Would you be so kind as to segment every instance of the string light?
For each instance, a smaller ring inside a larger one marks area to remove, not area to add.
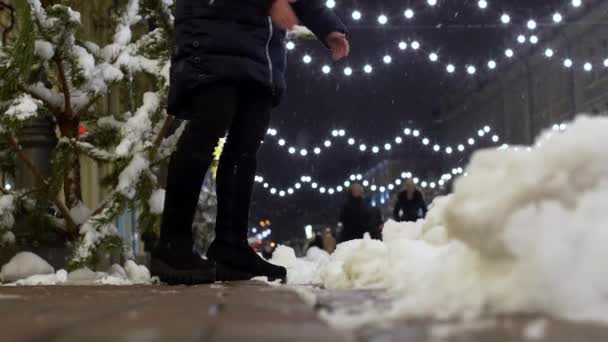
[[[408,9],[405,10],[404,13],[405,18],[410,19],[412,19],[414,16],[414,12],[413,10],[408,8]]]
[[[563,19],[563,17],[560,13],[556,12],[553,16],[552,18],[555,23],[561,23]]]
[[[462,167],[456,167],[451,169],[451,173],[444,173],[437,181],[425,180],[421,179],[415,176],[412,172],[406,171],[401,172],[400,178],[397,178],[385,185],[378,185],[373,183],[366,179],[361,175],[351,175],[350,178],[353,181],[358,181],[363,187],[368,188],[370,192],[386,193],[400,189],[397,187],[404,183],[401,179],[412,179],[414,183],[419,184],[424,188],[429,187],[433,188],[433,184],[443,186],[455,179],[455,176],[465,173]],[[312,190],[316,190],[320,194],[326,194],[330,196],[343,192],[352,184],[349,180],[344,181],[343,185],[331,186],[319,185],[319,182],[313,182],[311,177],[305,176],[310,180],[309,185]],[[298,182],[293,187],[289,187],[285,191],[272,186],[268,192],[272,195],[277,195],[284,198],[287,195],[292,195],[299,191],[304,189],[302,185]],[[261,176],[255,176],[256,183],[260,183]],[[268,184],[264,183],[264,188],[268,188]]]
[[[539,44],[539,38],[535,34],[528,37],[524,35],[520,35],[516,38],[519,43],[524,44],[528,41],[532,44]],[[420,43],[416,41],[409,43],[403,41],[398,44],[399,50],[405,50],[410,47],[414,50],[420,49]],[[539,24],[536,19],[530,19],[526,21],[526,25],[529,30],[538,30]],[[561,23],[564,19],[564,14],[555,12],[550,15],[551,20],[555,23]],[[512,22],[511,16],[504,11],[499,18],[501,23],[508,24]],[[406,8],[403,13],[406,19],[412,19],[415,13],[412,8]],[[480,0],[476,2],[478,8],[486,8],[490,5],[487,0]],[[363,16],[360,10],[356,9],[352,11],[353,19],[360,20]],[[390,18],[385,14],[378,15],[378,22],[386,24]],[[444,66],[446,71],[451,74],[460,68],[451,63],[453,67],[446,65]],[[438,53],[434,52],[428,56],[431,62],[437,62],[439,59]],[[509,59],[514,57],[515,53],[511,48],[505,51],[505,56]],[[382,59],[385,64],[392,64],[393,58],[387,54]],[[582,1],[572,0],[572,7],[578,7],[582,6]],[[327,67],[322,67],[321,71],[325,74],[331,73],[331,69],[327,64]],[[325,5],[336,7],[336,0],[328,0]],[[291,41],[287,43],[287,48],[291,50],[296,48],[295,44]],[[305,64],[310,64],[313,58],[304,56],[303,60]],[[364,66],[360,69],[365,74],[370,74],[372,71]],[[344,76],[352,76],[356,74],[355,70],[351,68],[352,73],[347,71]],[[435,6],[439,4],[436,0],[431,0],[432,4],[427,1],[428,6]],[[472,70],[465,65],[461,69],[465,71]],[[489,70],[493,70],[495,67],[489,67]],[[492,66],[497,61],[493,61]]]
[[[538,36],[534,35],[530,36],[530,43],[536,45],[539,41],[539,40]]]

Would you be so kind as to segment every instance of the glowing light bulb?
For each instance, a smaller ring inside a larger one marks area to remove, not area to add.
[[[553,18],[552,16],[554,22],[557,23],[561,23],[563,19],[563,17],[560,13],[556,12],[553,16]]]

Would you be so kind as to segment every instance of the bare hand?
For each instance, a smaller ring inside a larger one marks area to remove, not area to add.
[[[337,61],[348,56],[350,52],[350,45],[347,39],[345,34],[340,32],[332,32],[327,36],[326,41],[327,44],[330,48],[332,52],[332,58]]]
[[[274,23],[279,27],[284,30],[291,31],[298,23],[298,19],[290,4],[291,0],[272,0],[273,2],[270,11],[270,15]]]

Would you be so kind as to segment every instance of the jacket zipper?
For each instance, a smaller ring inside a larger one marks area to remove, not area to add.
[[[268,17],[269,29],[269,35],[266,46],[266,55],[268,63],[269,75],[270,84],[272,85],[274,84],[273,77],[273,69],[272,62],[270,54],[270,44],[273,37],[273,26],[271,17]],[[273,88],[273,93],[274,91],[274,86]]]

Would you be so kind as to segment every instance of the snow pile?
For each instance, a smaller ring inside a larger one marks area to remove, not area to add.
[[[280,246],[274,251],[272,259],[269,262],[286,268],[288,284],[292,285],[315,284],[320,284],[321,280],[320,271],[329,260],[329,254],[321,249],[314,247],[309,249],[305,258],[297,258],[293,249],[285,246]]]
[[[3,266],[0,275],[0,281],[9,285],[24,286],[53,285],[65,284],[68,285],[121,285],[150,284],[156,282],[156,279],[152,278],[148,269],[142,265],[137,265],[134,261],[128,260],[123,267],[115,263],[107,272],[95,272],[86,267],[73,271],[69,273],[64,270],[59,270],[55,273],[53,268],[45,261],[35,254],[28,252],[22,252],[13,257],[10,262]]]
[[[488,314],[538,312],[562,318],[608,322],[608,280],[603,271],[608,265],[608,212],[604,209],[608,196],[608,147],[608,119],[581,117],[572,124],[566,132],[556,135],[532,151],[500,150],[487,150],[476,153],[467,169],[468,176],[456,180],[453,196],[437,200],[426,222],[396,224],[389,221],[384,234],[385,241],[361,240],[341,244],[321,272],[324,285],[328,288],[386,288],[392,299],[392,307],[367,321],[421,317],[450,318],[474,318]],[[329,319],[339,323],[353,317],[329,315]]]
[[[27,278],[34,275],[45,275],[54,273],[53,267],[44,260],[35,254],[30,252],[21,252],[16,255],[6,264],[2,268],[0,274],[0,281],[4,283],[9,282],[14,282],[20,279]]]

